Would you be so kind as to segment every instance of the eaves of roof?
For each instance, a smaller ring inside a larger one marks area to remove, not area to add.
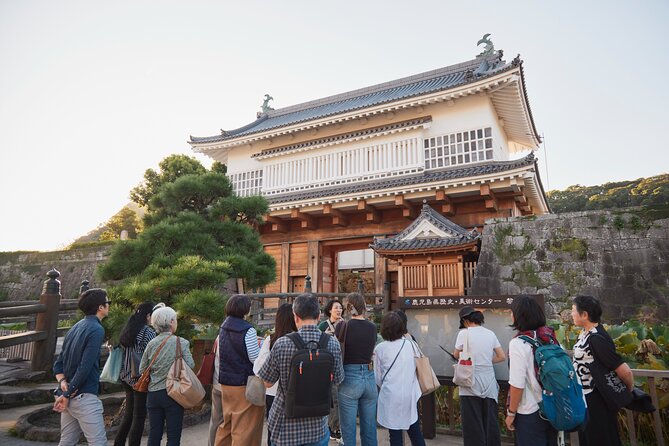
[[[526,156],[514,161],[500,161],[455,168],[431,171],[425,171],[419,174],[343,185],[327,188],[322,188],[277,195],[273,195],[266,197],[270,205],[294,202],[303,200],[342,195],[350,195],[363,192],[380,190],[416,184],[430,183],[438,181],[451,180],[460,178],[475,177],[499,173],[533,165],[535,164],[535,153],[531,152]]]

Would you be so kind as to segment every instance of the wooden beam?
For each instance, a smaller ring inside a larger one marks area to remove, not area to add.
[[[456,212],[455,208],[455,204],[442,188],[436,191],[436,197],[437,201],[442,202],[441,212],[447,216],[454,216]]]
[[[415,219],[417,214],[416,207],[412,203],[405,199],[404,195],[395,195],[395,205],[403,207],[403,217],[410,219]]]
[[[357,211],[366,211],[366,221],[369,223],[380,223],[381,219],[381,212],[377,210],[374,206],[367,204],[366,200],[358,200],[357,207]]]
[[[264,218],[267,223],[269,223],[272,232],[276,232],[285,233],[289,231],[289,226],[288,222],[280,218],[272,216],[266,215]]]
[[[316,225],[315,218],[308,214],[301,212],[297,208],[291,209],[291,218],[294,219],[300,220],[301,228],[306,229],[315,229]]]
[[[47,333],[43,331],[29,331],[21,333],[4,336],[0,340],[0,348],[3,348],[26,343],[43,340],[47,338]]]
[[[374,208],[370,206],[367,213],[366,214],[366,221],[370,223],[380,223],[381,221],[381,212]]]
[[[498,207],[497,200],[489,184],[481,184],[480,187],[480,193],[481,197],[485,199],[485,205],[486,209],[490,210],[497,211]]]
[[[337,209],[333,209],[331,204],[325,204],[323,210],[324,215],[332,215],[332,224],[338,226],[348,226],[349,222],[348,217],[341,211]]]

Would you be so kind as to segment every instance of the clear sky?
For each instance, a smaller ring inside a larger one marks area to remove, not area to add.
[[[666,137],[661,135],[669,126],[667,78],[669,71],[666,25],[669,21],[669,1],[434,1],[216,1],[102,1],[0,0],[0,251],[57,249],[102,223],[128,202],[128,191],[142,179],[143,172],[171,153],[192,154],[187,135],[208,136],[252,122],[266,92],[273,96],[275,109],[469,60],[481,51],[475,44],[486,32],[509,61],[519,52],[523,58],[531,107],[539,132],[545,134],[546,150],[539,151],[543,184],[551,189],[651,176],[669,171]]]

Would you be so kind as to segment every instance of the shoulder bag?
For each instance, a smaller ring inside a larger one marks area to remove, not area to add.
[[[213,376],[215,369],[215,364],[216,354],[218,342],[218,337],[217,337],[212,348],[211,352],[204,356],[200,369],[197,373],[197,377],[203,385],[213,385]]]
[[[454,368],[453,383],[459,386],[466,387],[472,387],[474,380],[474,367],[471,355],[469,351],[468,338],[468,329],[465,333],[465,337],[463,345],[463,349],[460,353],[457,363],[453,365]]]
[[[250,375],[247,379],[245,394],[246,400],[250,403],[256,406],[265,406],[265,400],[266,388],[262,379],[255,375]]]
[[[633,393],[629,391],[626,384],[620,379],[614,370],[609,370],[595,358],[592,362],[587,365],[595,385],[594,387],[599,391],[611,411],[617,411],[621,408],[626,406],[632,402],[633,398]],[[603,337],[597,333],[590,336],[598,336]]]
[[[110,353],[105,364],[102,372],[100,376],[100,381],[106,382],[114,384],[119,382],[119,377],[123,360],[123,349],[120,347],[115,347]]]
[[[185,362],[183,358],[181,342],[181,338],[177,337],[175,360],[168,372],[166,383],[167,392],[169,396],[185,409],[189,409],[194,407],[202,401],[205,395],[205,390],[194,372]]]
[[[382,378],[381,385],[383,385],[383,383],[387,375],[394,365],[402,350],[406,341],[406,338],[403,338],[403,341],[401,346],[398,352],[393,361],[388,369],[384,374]]]
[[[416,373],[423,396],[433,392],[439,388],[440,384],[433,369],[430,364],[429,358],[425,356],[416,343],[411,341],[414,352],[416,367]]]
[[[170,334],[160,345],[154,354],[150,364],[144,371],[141,375],[138,380],[134,385],[133,388],[135,391],[144,393],[148,392],[148,388],[150,381],[151,368],[155,361],[159,353],[165,344],[172,335]]]

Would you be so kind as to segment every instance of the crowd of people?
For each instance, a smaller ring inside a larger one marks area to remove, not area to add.
[[[352,292],[342,302],[332,298],[323,309],[323,322],[318,299],[312,294],[303,294],[277,308],[274,332],[262,339],[246,319],[252,304],[246,295],[231,296],[226,305],[226,315],[214,344],[215,353],[208,446],[261,445],[263,429],[267,425],[268,445],[327,445],[332,438],[344,445],[378,445],[377,425],[389,430],[390,445],[402,445],[405,430],[413,446],[425,445],[418,416],[418,403],[422,393],[416,374],[417,342],[407,330],[407,316],[401,311],[386,312],[381,322],[379,343],[376,325],[367,318],[364,296]],[[547,326],[543,308],[530,296],[518,296],[512,304],[512,326],[517,332],[508,345],[508,356],[494,332],[484,327],[484,313],[470,306],[459,310],[460,328],[453,350],[455,360],[465,353],[473,360],[475,373],[471,386],[459,386],[459,395],[464,445],[500,445],[498,414],[499,387],[492,364],[508,360],[509,384],[505,423],[508,430],[514,432],[517,445],[557,445],[558,431],[541,415],[542,385],[538,378],[533,346],[524,340],[528,337],[544,343],[558,344],[553,329]],[[149,421],[148,446],[159,446],[165,430],[168,446],[180,445],[184,408],[169,396],[166,381],[176,354],[180,352],[187,367],[195,367],[187,340],[177,336],[177,312],[163,304],[144,302],[137,307],[120,334],[122,357],[119,379],[126,394],[125,410],[113,444],[139,446],[147,414]],[[80,296],[79,307],[86,316],[70,329],[53,369],[58,385],[53,409],[61,413],[61,446],[74,446],[83,434],[90,445],[106,445],[102,403],[98,397],[100,352],[105,332],[100,322],[108,315],[110,302],[104,289],[90,289]],[[632,372],[616,352],[613,342],[600,323],[602,311],[599,302],[591,296],[575,297],[571,316],[582,331],[574,348],[573,367],[582,385],[588,409],[587,421],[579,428],[580,445],[620,444],[616,417],[594,384],[592,363],[614,372],[631,392],[633,385]],[[308,415],[294,415],[306,404],[304,392],[295,391],[295,373],[302,375],[304,363],[293,360],[305,346],[310,351],[325,352],[317,366],[305,365],[305,380],[323,379],[313,386],[315,401],[328,402],[324,410],[316,402]],[[249,401],[248,392],[252,378],[261,380],[266,389],[264,405]],[[146,393],[138,384],[145,376],[150,378]],[[323,364],[330,368],[322,375]]]

